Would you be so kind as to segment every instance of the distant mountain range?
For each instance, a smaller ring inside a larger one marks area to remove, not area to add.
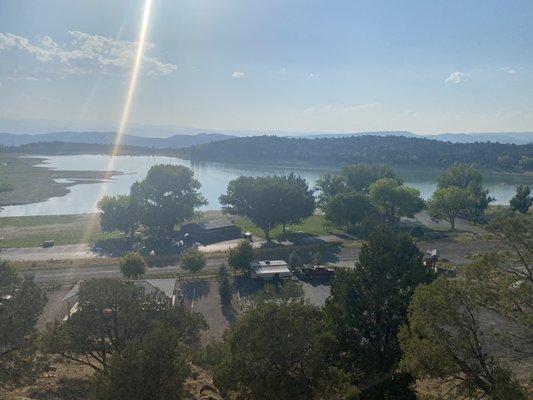
[[[447,133],[435,135],[420,135],[407,131],[379,131],[375,132],[343,133],[319,133],[313,134],[293,132],[285,132],[271,133],[283,137],[298,137],[311,139],[330,138],[344,138],[354,136],[396,136],[416,138],[424,138],[457,143],[494,142],[509,144],[526,144],[533,143],[533,132],[509,132],[487,133]],[[18,146],[32,143],[45,142],[63,142],[97,144],[113,144],[115,140],[115,132],[90,131],[86,132],[76,132],[64,131],[39,134],[24,134],[0,133],[0,145],[7,146]],[[253,135],[247,135],[242,131],[234,134],[210,132],[209,133],[179,134],[164,138],[124,135],[122,144],[126,145],[142,147],[163,149],[167,148],[172,149],[184,148],[233,138],[237,136],[254,136],[258,133],[253,131]]]
[[[114,144],[116,135],[114,132],[52,132],[54,133],[32,134],[22,134],[0,133],[0,145],[9,146],[18,146],[32,143],[47,142],[62,142],[92,144]],[[198,134],[189,135],[183,134],[175,135],[165,138],[151,138],[129,135],[124,135],[122,142],[125,145],[160,149],[169,148],[181,148],[228,139],[234,136],[216,133],[200,133]]]

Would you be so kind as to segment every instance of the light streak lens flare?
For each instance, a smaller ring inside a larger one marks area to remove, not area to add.
[[[136,89],[141,68],[145,46],[148,25],[152,0],[146,0],[145,3],[139,38],[129,86],[124,107],[115,140],[115,144],[112,155],[112,161],[117,154],[120,148],[121,143],[127,123],[132,102]]]
[[[141,69],[145,47],[152,0],[145,0],[143,15],[136,52],[127,93],[118,129],[116,133],[114,146],[107,166],[106,171],[110,172],[114,170],[115,160],[120,151],[121,144],[128,120],[131,107],[137,86]],[[85,230],[83,237],[83,242],[88,242],[90,237],[96,229],[98,222],[98,218],[92,218]],[[96,199],[96,203],[106,194],[109,177],[103,183]]]

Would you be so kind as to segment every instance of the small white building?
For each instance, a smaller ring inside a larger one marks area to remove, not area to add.
[[[263,261],[253,261],[250,263],[251,273],[251,278],[260,278],[266,280],[277,278],[288,278],[293,275],[288,266],[286,262],[282,260],[265,260]]]

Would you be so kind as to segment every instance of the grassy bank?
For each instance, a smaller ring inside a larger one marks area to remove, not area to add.
[[[328,225],[323,215],[314,215],[301,222],[300,224],[287,226],[287,233],[303,233],[311,235],[326,235],[335,232],[340,232],[334,228]],[[228,216],[228,218],[234,220],[237,225],[245,232],[248,231],[259,237],[263,237],[264,235],[263,231],[254,225],[249,219],[240,217]],[[271,238],[279,238],[283,236],[282,226],[281,226],[271,231]]]
[[[57,245],[92,243],[101,240],[120,237],[120,233],[105,234],[101,231],[99,223],[98,214],[81,214],[75,215],[28,216],[22,217],[8,217],[0,218],[0,246],[5,248],[12,247],[38,247],[46,240],[54,240]],[[331,233],[323,216],[315,215],[298,224],[288,227],[287,232],[301,232],[311,235],[322,235]],[[258,237],[264,237],[263,232],[245,218],[228,216],[245,232],[249,231]],[[205,213],[204,219],[220,218],[223,214],[214,211]],[[272,238],[282,237],[282,228],[280,227],[272,231]]]
[[[61,245],[85,243],[93,243],[98,240],[118,237],[119,233],[105,234],[100,230],[98,214],[85,214],[83,215],[32,216],[22,217],[8,217],[0,218],[0,247],[36,247],[41,246],[42,242],[46,240],[54,240],[57,245]]]

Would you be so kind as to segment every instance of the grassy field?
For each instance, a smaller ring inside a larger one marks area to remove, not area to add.
[[[292,225],[287,227],[287,233],[293,233],[300,232],[312,235],[326,235],[331,233],[340,232],[336,229],[328,225],[323,215],[314,215],[297,225]],[[241,228],[243,232],[249,231],[255,235],[255,236],[264,237],[263,231],[255,226],[249,219],[240,217],[229,216],[228,218],[233,219],[237,225]],[[282,228],[281,226],[271,231],[271,238],[277,238],[283,235]]]
[[[106,234],[101,231],[97,214],[84,214],[78,215],[37,216],[17,217],[8,217],[0,218],[0,247],[35,247],[40,246],[44,240],[54,240],[57,245],[88,243],[93,243],[97,240],[120,237],[120,233]],[[322,235],[331,233],[323,216],[314,215],[297,225],[287,227],[287,232],[301,232],[313,235]],[[264,236],[262,231],[245,218],[228,216],[245,232],[249,231],[260,238]],[[202,219],[220,218],[222,214],[208,211]],[[272,239],[282,236],[282,228],[280,227],[272,231]]]
[[[97,214],[86,214],[84,215],[33,216],[21,217],[8,217],[0,218],[0,247],[34,247],[41,246],[42,242],[46,240],[54,240],[57,245],[85,243],[93,243],[98,240],[102,239],[118,237],[120,234],[105,234],[101,231]]]

